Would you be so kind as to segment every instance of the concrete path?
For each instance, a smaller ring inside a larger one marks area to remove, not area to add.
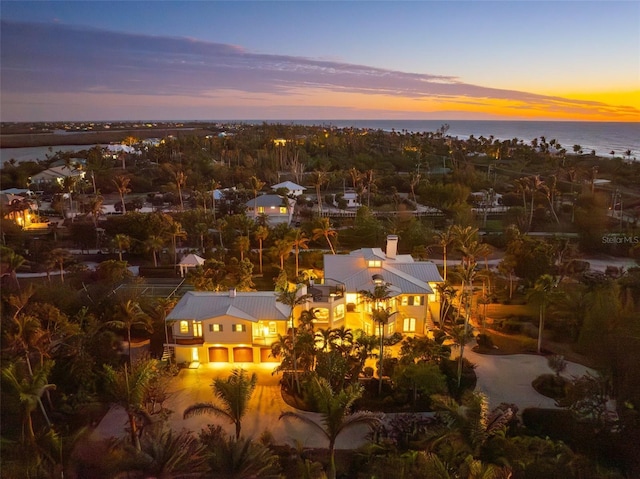
[[[504,356],[479,354],[466,347],[465,356],[475,364],[478,381],[476,390],[487,394],[491,410],[503,402],[517,404],[520,412],[529,407],[555,408],[554,400],[541,395],[532,388],[531,383],[540,374],[551,373],[545,357],[525,354]],[[279,382],[280,376],[271,374],[276,364],[241,364],[245,369],[258,375],[258,384],[250,402],[249,409],[242,423],[242,436],[258,438],[265,431],[270,432],[276,444],[302,445],[306,447],[327,447],[327,441],[312,427],[290,419],[278,420],[281,412],[296,410],[284,402],[281,396]],[[186,430],[198,432],[208,424],[220,424],[229,435],[235,434],[234,425],[222,418],[212,415],[202,415],[183,420],[183,412],[189,406],[199,402],[216,402],[211,387],[214,377],[228,377],[233,365],[203,364],[197,369],[182,369],[170,386],[171,395],[165,406],[174,412],[168,420],[175,431]],[[126,416],[122,409],[112,408],[91,435],[93,440],[125,436]],[[367,428],[361,427],[346,432],[338,438],[337,449],[353,449],[365,443]],[[590,369],[575,363],[568,363],[566,377],[583,375]],[[320,414],[302,413],[306,416],[320,422]],[[452,357],[456,357],[458,352],[454,350]]]

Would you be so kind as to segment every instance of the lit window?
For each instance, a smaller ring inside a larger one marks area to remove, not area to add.
[[[180,321],[180,333],[188,333],[189,331],[189,325],[188,321]]]
[[[317,308],[313,311],[317,320],[324,321],[328,320],[329,314],[329,310],[326,308]]]
[[[271,321],[270,323],[269,321],[269,330],[268,328],[269,335],[275,335],[277,332],[277,326],[275,321]]]
[[[280,214],[287,214],[287,208],[285,207],[280,207]]]
[[[233,331],[238,332],[246,332],[246,325],[242,324],[234,324],[233,327]]]
[[[259,213],[263,213],[265,212],[265,208],[262,206],[260,206],[257,208],[258,212]]]
[[[416,319],[414,318],[406,318],[404,319],[403,330],[406,332],[415,332],[416,324]]]
[[[401,303],[403,306],[407,306],[408,304],[408,296],[402,296],[401,299]]]
[[[367,262],[367,266],[370,268],[374,268],[374,267],[378,268],[382,266],[382,261],[380,260],[368,260]]]
[[[395,324],[393,323],[389,323],[387,326],[387,333],[388,335],[392,335],[395,331]]]
[[[223,325],[221,324],[210,324],[209,327],[209,331],[212,332],[222,332],[223,330]]]
[[[338,304],[334,309],[334,319],[338,320],[343,318],[345,314],[345,308],[343,304]]]
[[[203,336],[202,329],[202,322],[200,321],[194,321],[193,326],[193,327],[194,332],[193,333],[194,337],[201,337]]]

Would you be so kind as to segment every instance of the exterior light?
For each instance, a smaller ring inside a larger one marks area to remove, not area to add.
[[[384,277],[380,274],[373,274],[372,277],[373,282],[377,284],[380,284],[384,282]]]

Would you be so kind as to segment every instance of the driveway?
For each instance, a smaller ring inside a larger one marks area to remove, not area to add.
[[[319,422],[320,414],[298,411],[285,403],[280,392],[279,375],[271,375],[276,364],[254,364],[247,363],[236,365],[257,374],[258,382],[251,399],[247,413],[242,422],[242,436],[257,438],[265,431],[270,432],[276,444],[300,445],[310,448],[327,448],[328,441],[313,427],[291,419],[278,420],[283,411],[296,411]],[[170,388],[170,397],[165,403],[165,407],[174,412],[169,419],[170,426],[174,431],[186,430],[198,432],[209,424],[221,425],[229,435],[235,435],[235,426],[224,418],[213,415],[195,416],[185,420],[182,415],[186,408],[199,402],[217,402],[211,387],[213,380],[218,377],[226,378],[232,370],[233,365],[209,363],[200,365],[199,369],[182,369],[172,382]],[[126,413],[118,407],[114,407],[106,415],[92,434],[92,440],[100,440],[112,437],[121,437],[125,435]],[[366,443],[367,428],[363,426],[348,430],[339,437],[336,445],[337,449],[354,449]]]

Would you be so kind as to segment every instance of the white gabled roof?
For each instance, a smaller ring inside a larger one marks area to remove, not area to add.
[[[392,291],[404,294],[432,294],[433,290],[428,283],[443,281],[436,265],[429,261],[414,261],[410,255],[397,255],[394,259],[389,258],[378,248],[365,248],[353,251],[347,255],[324,255],[324,269],[325,277],[338,282],[344,283],[347,292],[356,292],[362,290],[368,290],[373,291],[375,284],[372,279],[373,274],[378,274],[382,276],[385,282],[390,284]],[[381,267],[367,267],[367,260],[381,260]]]
[[[276,190],[280,188],[286,188],[290,191],[301,190],[306,190],[306,187],[297,184],[290,181],[286,181],[271,186],[272,190]]]
[[[275,292],[238,292],[234,295],[227,292],[196,292],[190,291],[185,294],[166,318],[167,321],[186,320],[196,320],[200,321],[225,316],[229,316],[254,322],[265,319],[274,320],[289,320],[290,307],[278,302]]]

